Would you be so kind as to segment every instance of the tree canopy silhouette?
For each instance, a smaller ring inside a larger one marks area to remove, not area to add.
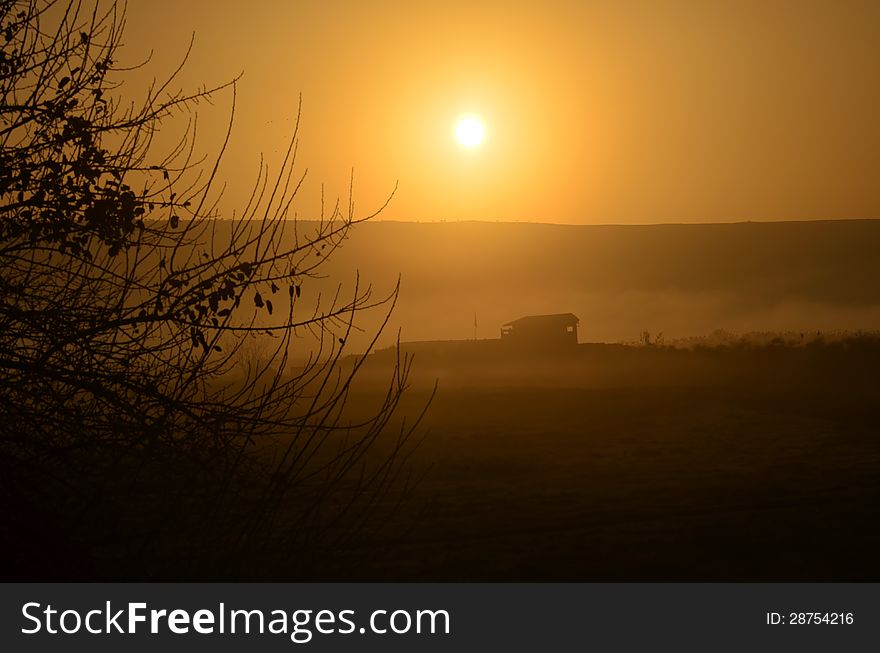
[[[413,428],[403,426],[378,460],[365,455],[388,426],[405,386],[410,360],[402,359],[372,415],[354,423],[343,410],[363,357],[347,357],[346,342],[360,312],[378,306],[390,313],[397,292],[378,298],[357,280],[326,298],[308,291],[327,260],[357,222],[350,202],[307,224],[292,219],[291,207],[303,178],[294,173],[296,130],[276,175],[261,164],[249,203],[235,219],[217,213],[215,185],[224,142],[215,161],[195,160],[193,117],[198,102],[230,93],[234,115],[235,81],[189,94],[171,90],[177,73],[149,88],[142,103],[125,101],[117,56],[125,23],[122,5],[45,0],[0,0],[0,463],[5,529],[2,545],[24,569],[35,570],[62,551],[79,562],[57,562],[54,569],[80,576],[122,574],[149,577],[262,575],[261,559],[282,557],[297,573],[310,551],[328,550],[326,537],[343,538],[368,519],[399,470]],[[166,151],[158,152],[155,137],[166,122],[188,121],[185,135]],[[247,354],[258,337],[264,355]]]

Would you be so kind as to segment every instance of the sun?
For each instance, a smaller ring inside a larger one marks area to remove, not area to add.
[[[483,142],[485,138],[485,128],[483,122],[478,118],[474,116],[464,116],[456,123],[455,130],[455,137],[458,143],[465,148],[472,149],[479,147]]]

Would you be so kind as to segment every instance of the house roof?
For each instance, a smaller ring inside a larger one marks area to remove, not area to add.
[[[501,326],[518,326],[529,325],[533,326],[538,325],[577,325],[580,319],[572,313],[563,313],[561,314],[537,315],[525,316],[507,323]]]

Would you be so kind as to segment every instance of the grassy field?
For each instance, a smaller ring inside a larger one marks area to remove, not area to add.
[[[502,378],[480,379],[473,356],[454,358],[425,354],[416,357],[416,389],[408,401],[412,413],[425,394],[423,381],[436,373],[441,387],[424,423],[428,434],[408,466],[421,481],[393,516],[360,550],[355,550],[358,577],[377,580],[573,581],[578,580],[722,580],[807,581],[880,579],[880,443],[878,421],[877,343],[856,346],[710,349],[701,352],[589,346],[568,362],[569,368],[592,370],[580,376],[560,373],[558,387],[548,385],[548,374],[529,373],[538,368],[537,358]],[[602,365],[620,372],[603,385]]]
[[[130,485],[128,473],[77,500],[65,487],[34,481],[28,468],[5,466],[4,488],[30,487],[31,493],[6,491],[7,518],[19,526],[0,531],[10,579],[130,580],[441,581],[880,581],[880,418],[880,339],[863,338],[830,343],[737,345],[680,349],[653,346],[581,345],[565,351],[535,353],[507,350],[492,341],[408,344],[403,351],[416,354],[410,387],[392,423],[334,484],[327,484],[338,468],[325,465],[353,443],[346,427],[310,455],[274,517],[239,554],[242,529],[263,507],[263,465],[225,481],[221,503],[213,468],[181,456],[179,448],[143,461]],[[396,352],[371,354],[352,389],[346,419],[375,415]],[[399,420],[419,415],[437,380],[438,390],[412,440],[396,450]],[[76,458],[90,474],[108,466],[107,453]],[[255,456],[277,457],[287,440],[262,442]],[[61,459],[69,480],[88,489],[90,479]]]

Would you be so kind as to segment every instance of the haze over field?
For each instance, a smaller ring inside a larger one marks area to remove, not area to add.
[[[880,259],[877,255],[880,221],[807,222],[633,226],[579,226],[473,222],[429,224],[374,222],[359,225],[326,266],[333,282],[351,280],[357,270],[380,291],[391,287],[400,273],[402,290],[387,337],[395,336],[400,327],[402,340],[473,339],[476,313],[478,338],[498,338],[501,324],[528,314],[574,312],[581,320],[579,335],[582,342],[635,341],[645,329],[668,339],[707,335],[718,329],[739,333],[757,331],[880,330]]]

